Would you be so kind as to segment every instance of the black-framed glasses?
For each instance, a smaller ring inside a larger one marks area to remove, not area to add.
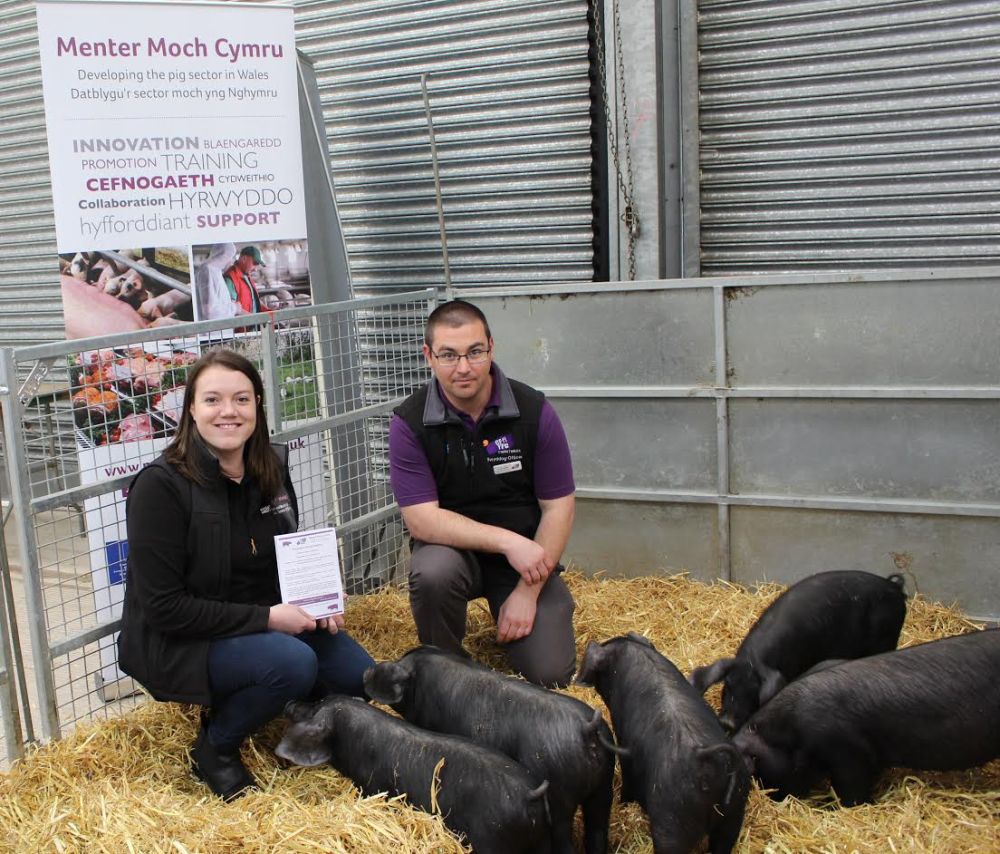
[[[443,365],[449,367],[457,366],[462,358],[465,358],[469,364],[481,364],[487,361],[491,351],[491,347],[475,347],[463,354],[456,353],[452,351],[445,351],[437,353],[430,349],[431,354]]]

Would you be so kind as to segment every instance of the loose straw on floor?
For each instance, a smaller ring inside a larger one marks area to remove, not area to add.
[[[277,720],[245,745],[243,757],[262,789],[228,805],[220,802],[189,775],[187,752],[197,729],[197,709],[175,704],[149,702],[121,717],[79,727],[71,736],[33,751],[0,778],[0,851],[20,852],[205,854],[297,852],[330,852],[414,854],[463,852],[437,816],[413,810],[399,799],[361,798],[349,783],[330,768],[287,768],[272,752],[284,726]],[[982,768],[950,773],[887,772],[880,783],[877,803],[852,809],[838,809],[827,792],[805,801],[774,802],[757,790],[752,791],[738,851],[770,854],[812,852],[930,852],[939,853],[1000,851],[1000,761]],[[762,609],[783,589],[775,584],[749,589],[727,583],[701,584],[681,575],[630,579],[590,578],[571,572],[566,576],[577,602],[575,620],[580,653],[587,643],[634,630],[645,635],[684,672],[733,652]],[[397,657],[417,643],[405,592],[393,589],[350,600],[348,627],[377,660]],[[917,598],[910,600],[901,646],[977,628],[956,610]],[[616,854],[651,854],[646,818],[636,806],[616,802],[612,817],[610,850]],[[471,605],[467,645],[476,657],[501,670],[506,666],[484,604]],[[602,709],[599,697],[591,690],[573,686],[566,691]],[[718,703],[717,687],[708,693],[709,702]]]

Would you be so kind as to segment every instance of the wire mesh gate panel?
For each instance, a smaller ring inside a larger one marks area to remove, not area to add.
[[[17,680],[21,672],[15,668],[12,654],[11,631],[13,615],[8,607],[0,607],[0,763],[12,761],[22,755],[20,712],[18,705]],[[4,551],[1,569],[3,589],[0,593],[0,605],[13,602],[13,590],[10,580],[9,566]]]
[[[242,353],[259,367],[265,386],[265,410],[274,441],[288,443],[293,480],[300,503],[300,528],[336,527],[346,591],[352,593],[372,590],[393,579],[406,552],[403,528],[389,487],[383,435],[393,407],[428,378],[420,353],[424,321],[436,297],[430,290],[277,312],[269,315],[1,350],[5,440],[15,510],[10,575],[21,644],[12,654],[24,671],[33,671],[19,709],[3,699],[11,668],[0,669],[0,707],[5,723],[24,713],[25,740],[56,738],[72,724],[88,718],[114,715],[137,702],[136,685],[117,670],[116,638],[127,562],[124,497],[135,473],[167,444],[182,410],[187,368],[209,347],[223,345]],[[42,450],[45,464],[28,464]]]

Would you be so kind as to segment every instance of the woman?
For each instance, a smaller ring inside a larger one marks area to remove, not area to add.
[[[211,246],[209,257],[195,269],[195,295],[198,308],[198,319],[202,320],[234,317],[238,313],[236,304],[230,296],[223,274],[236,256],[236,249],[234,244],[230,242]]]
[[[287,702],[334,692],[363,696],[362,673],[374,663],[366,651],[343,631],[343,616],[315,620],[299,606],[280,603],[273,536],[296,530],[298,513],[284,446],[270,444],[262,403],[264,386],[250,361],[229,350],[217,349],[205,353],[189,370],[180,425],[170,446],[131,483],[127,501],[128,573],[119,646],[120,668],[138,680],[156,699],[207,705],[191,755],[194,774],[226,801],[238,796],[255,783],[240,760],[240,745],[248,735],[281,712]]]

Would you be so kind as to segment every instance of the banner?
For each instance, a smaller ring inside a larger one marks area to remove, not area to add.
[[[308,276],[288,284],[266,260],[304,253],[306,230],[293,9],[255,5],[42,0],[36,6],[59,265],[68,338],[85,337],[298,305],[309,301]],[[195,265],[211,256],[213,264],[200,279]]]
[[[40,0],[36,8],[56,231],[56,243],[67,338],[84,338],[311,304],[293,8],[233,3],[102,2],[98,0]],[[137,470],[163,449],[179,421],[187,365],[200,354],[200,343],[192,338],[181,351],[158,345],[83,353],[69,366],[82,480],[86,484]],[[124,495],[108,495],[85,502],[96,612],[101,621],[120,615],[127,546],[124,525]],[[326,513],[321,442],[318,437],[293,442],[289,456],[304,528],[323,523]],[[260,367],[278,372],[281,381],[314,383],[311,326],[302,321],[281,333],[277,364]],[[113,642],[104,639],[99,687],[111,698],[120,679]],[[282,404],[284,421],[312,413],[299,411],[312,399],[300,395]]]
[[[43,2],[36,4],[58,252],[74,252],[97,247],[153,245],[174,246],[242,240],[302,238],[306,232],[299,125],[293,13],[289,7],[232,4]]]

